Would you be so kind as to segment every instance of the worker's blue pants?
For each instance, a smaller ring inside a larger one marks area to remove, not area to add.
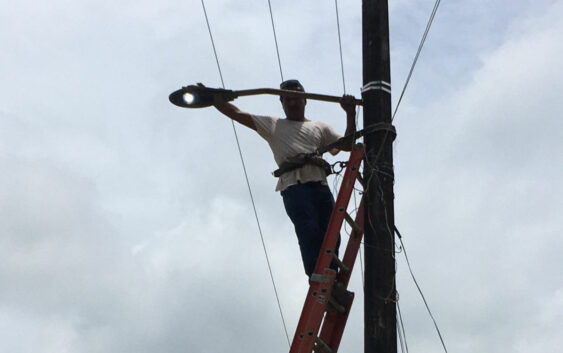
[[[282,191],[281,193],[286,211],[294,225],[300,248],[303,262],[306,274],[309,276],[313,273],[327,228],[334,205],[334,199],[329,187],[318,182],[310,182],[306,183],[293,185]],[[340,238],[339,236],[335,251],[337,256],[340,243]]]

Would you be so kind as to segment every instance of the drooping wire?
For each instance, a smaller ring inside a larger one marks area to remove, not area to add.
[[[418,47],[417,51],[410,69],[405,83],[394,111],[391,120],[393,121],[403,97],[412,75],[420,54],[423,47],[429,31],[432,24],[441,1],[442,0],[436,0],[432,12],[428,21],[423,35]]]
[[[397,329],[398,339],[400,344],[401,352],[404,353],[405,353],[404,343],[403,342],[401,334],[402,336],[402,334],[398,326],[397,325]]]
[[[397,227],[395,227],[395,232],[397,233],[399,241],[400,241],[410,274],[422,298],[428,312],[434,324],[436,330],[445,352],[447,353],[447,349],[446,347],[439,328],[435,319],[434,318],[430,308],[420,287],[416,279],[411,267],[407,254],[406,249],[402,240],[402,236],[399,231]]]
[[[231,120],[233,130],[242,166],[254,213],[262,244],[266,259],[267,265],[272,283],[273,287],[285,334],[289,347],[290,341],[278,293],[273,274],[261,227],[255,203],[244,160],[243,155],[235,125],[234,126],[234,121]],[[204,2],[204,0],[201,0],[201,2],[209,33],[218,69],[223,88],[225,88],[223,77],[220,67],[219,61],[212,33],[208,17]]]
[[[399,303],[398,300],[396,304],[397,306],[397,310],[399,322],[400,326],[396,327],[399,334],[400,344],[401,342],[401,348],[404,353],[408,353],[408,348],[404,326],[404,323],[401,312]]]
[[[360,246],[359,250],[360,264],[362,283],[362,288],[366,289],[365,288],[364,264],[362,253],[362,249]],[[360,106],[358,105],[356,109],[356,114],[355,121],[357,127],[358,125],[360,113]],[[354,189],[353,192],[354,200],[354,204],[356,209],[358,208],[356,194],[356,189]],[[343,82],[344,80],[344,74],[343,76]],[[342,68],[343,70],[343,65]]]
[[[272,1],[268,0],[269,9],[272,27],[274,38],[275,45],[276,49],[277,57],[279,68],[280,73],[281,81],[284,81],[280,56],[279,48],[277,38],[274,21],[273,13],[272,9],[271,2]]]
[[[336,17],[338,36],[339,49],[340,57],[341,69],[342,79],[343,89],[343,93],[346,94],[345,76],[344,73],[343,55],[342,53],[341,34],[339,17],[338,0],[335,0]]]
[[[340,60],[343,91],[343,94],[346,94],[345,73],[343,60],[343,56],[341,36],[341,30],[340,26],[339,15],[338,0],[335,0],[335,7],[337,27],[338,39]],[[364,262],[362,253],[362,249],[360,246],[359,251],[359,255],[361,275],[362,287],[365,291],[365,285]],[[360,111],[360,107],[359,104],[356,108],[355,121],[356,127],[358,126]],[[354,204],[356,211],[358,208],[356,196],[356,191],[354,188],[353,192]],[[360,242],[363,244],[365,242]]]

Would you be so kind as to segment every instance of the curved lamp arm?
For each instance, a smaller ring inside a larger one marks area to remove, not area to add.
[[[262,95],[263,94],[294,97],[298,97],[315,100],[331,102],[340,102],[342,97],[312,93],[278,89],[264,88],[241,90],[236,91],[217,88],[212,88],[194,85],[189,85],[178,90],[170,94],[169,99],[172,104],[185,108],[199,108],[208,107],[220,102],[231,101],[241,96]],[[357,99],[353,100],[356,105],[362,105],[362,100]]]

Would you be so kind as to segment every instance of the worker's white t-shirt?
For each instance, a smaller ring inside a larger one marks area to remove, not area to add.
[[[341,137],[332,127],[325,123],[306,120],[307,121],[295,121],[264,116],[259,116],[253,115],[252,117],[258,133],[262,137],[268,142],[272,151],[277,165],[279,166],[288,159],[300,153],[309,153],[313,152],[320,147],[334,142]],[[302,167],[286,173],[280,176],[276,187],[276,191],[281,191],[294,184],[315,181],[320,181],[325,184],[327,183],[324,170],[318,166],[307,164]]]

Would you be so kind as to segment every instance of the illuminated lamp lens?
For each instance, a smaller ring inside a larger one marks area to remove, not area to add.
[[[188,92],[186,92],[183,96],[183,100],[188,104],[193,104],[193,103],[195,99],[194,95]]]

